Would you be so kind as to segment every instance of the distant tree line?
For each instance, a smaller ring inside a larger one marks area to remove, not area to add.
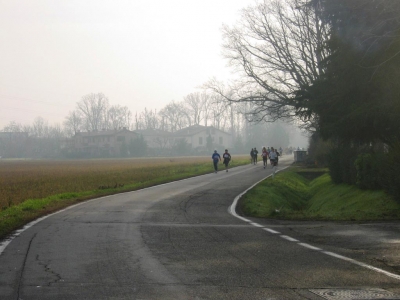
[[[41,117],[37,117],[31,125],[23,125],[15,122],[11,122],[1,130],[5,132],[26,132],[29,140],[22,145],[0,142],[0,156],[11,157],[62,157],[61,145],[66,138],[70,138],[79,132],[110,130],[126,128],[132,130],[156,129],[171,132],[194,125],[213,126],[218,129],[228,132],[233,135],[234,153],[247,153],[249,148],[267,145],[288,148],[291,139],[297,134],[296,127],[279,122],[274,124],[258,124],[248,119],[248,111],[251,111],[251,103],[231,103],[219,95],[205,90],[200,92],[195,92],[186,96],[180,101],[172,101],[158,111],[145,108],[142,112],[137,112],[133,115],[128,107],[117,105],[110,105],[108,98],[102,93],[84,95],[76,104],[76,108],[68,114],[62,124],[51,125]],[[134,143],[128,142],[123,147],[121,157],[127,157],[129,153],[134,156],[154,155],[151,149],[147,147],[144,140],[135,140]],[[176,145],[172,145],[174,149],[174,153],[189,154],[189,146],[180,140]],[[160,149],[167,148],[167,141],[159,140]]]

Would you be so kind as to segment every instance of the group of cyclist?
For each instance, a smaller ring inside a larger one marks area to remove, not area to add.
[[[261,156],[263,160],[263,165],[264,169],[267,167],[268,163],[268,159],[269,159],[272,166],[272,167],[277,166],[279,158],[282,154],[282,150],[280,147],[279,151],[273,147],[263,147],[262,149]],[[258,161],[258,151],[255,147],[250,150],[251,162],[252,164],[256,165]]]
[[[265,169],[268,164],[268,158],[273,168],[278,165],[279,156],[283,155],[282,154],[282,150],[280,147],[279,151],[273,147],[263,147],[262,149],[261,156],[263,160],[263,168]],[[219,172],[218,171],[218,163],[223,159],[223,163],[225,167],[226,172],[228,172],[228,167],[231,160],[231,155],[226,148],[225,151],[222,155],[222,159],[219,153],[215,149],[212,157],[214,168],[215,173]],[[255,165],[257,164],[258,156],[258,151],[255,146],[254,148],[252,148],[250,153],[251,157],[251,163]]]

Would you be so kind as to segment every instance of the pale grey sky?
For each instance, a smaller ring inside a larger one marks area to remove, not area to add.
[[[11,121],[30,125],[38,115],[52,123],[61,123],[83,95],[102,92],[109,98],[110,104],[128,106],[133,113],[142,111],[146,107],[150,109],[159,109],[172,100],[179,101],[213,76],[226,80],[231,75],[221,55],[221,28],[223,23],[232,24],[239,19],[241,8],[254,4],[254,0],[17,0],[0,0],[0,129]]]

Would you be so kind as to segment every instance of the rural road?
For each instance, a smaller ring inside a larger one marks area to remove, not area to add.
[[[400,299],[400,226],[399,222],[358,224],[321,222],[291,222],[238,217],[227,212],[235,198],[255,183],[271,173],[271,169],[264,170],[259,162],[258,166],[249,165],[238,167],[226,172],[214,173],[138,191],[95,199],[56,213],[28,228],[10,242],[0,256],[0,300],[92,299],[253,299]],[[280,161],[280,169],[292,163],[292,157],[283,157]]]

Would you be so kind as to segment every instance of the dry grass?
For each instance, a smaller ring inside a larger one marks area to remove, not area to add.
[[[211,159],[208,157],[181,157],[179,158],[144,158],[126,159],[80,160],[57,161],[51,160],[0,160],[0,208],[5,208],[10,206],[19,204],[28,199],[38,199],[58,194],[72,192],[76,193],[108,187],[112,188],[116,185],[127,185],[150,181],[156,178],[170,177],[185,172],[185,168],[195,165],[200,170],[209,164],[211,172]]]

